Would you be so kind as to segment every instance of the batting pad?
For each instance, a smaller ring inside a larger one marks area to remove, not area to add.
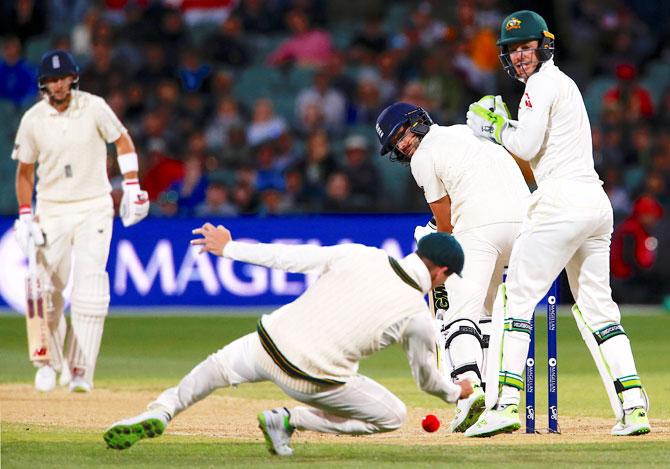
[[[91,273],[74,278],[75,283],[72,297],[71,314],[71,322],[72,332],[68,350],[68,360],[74,376],[83,376],[87,383],[92,385],[94,372],[103,332],[105,318],[107,314],[110,296],[108,276],[106,272]]]

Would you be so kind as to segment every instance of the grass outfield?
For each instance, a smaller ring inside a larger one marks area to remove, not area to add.
[[[244,385],[237,389],[223,390],[176,418],[164,436],[157,440],[142,442],[126,452],[107,450],[100,434],[113,421],[136,413],[163,388],[173,385],[201,359],[236,337],[252,330],[258,318],[218,316],[108,317],[96,378],[96,390],[89,395],[71,395],[61,390],[42,396],[30,388],[35,371],[26,360],[25,323],[21,317],[0,316],[0,390],[2,398],[2,467],[80,467],[120,465],[142,467],[206,467],[296,463],[344,467],[359,466],[425,466],[446,463],[482,466],[511,460],[516,463],[593,466],[616,465],[665,466],[670,460],[670,378],[668,331],[670,327],[670,314],[627,316],[623,322],[632,343],[639,371],[651,399],[652,434],[646,437],[616,438],[608,436],[609,427],[614,423],[607,399],[594,365],[571,317],[559,317],[559,419],[563,427],[563,435],[513,435],[475,441],[443,431],[451,416],[451,407],[431,396],[421,393],[413,382],[402,349],[394,346],[361,363],[361,372],[383,383],[408,405],[411,417],[399,432],[371,437],[321,437],[304,431],[294,438],[295,457],[288,461],[271,458],[263,446],[260,432],[253,427],[255,413],[269,405],[291,404],[290,400],[270,384]],[[546,367],[536,369],[538,428],[546,425]],[[444,425],[437,434],[425,434],[418,428],[421,414],[436,412]],[[546,353],[542,317],[538,319],[536,356],[539,362]]]

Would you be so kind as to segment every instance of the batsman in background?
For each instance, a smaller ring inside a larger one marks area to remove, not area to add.
[[[498,44],[501,48],[500,58],[504,68],[511,77],[525,84],[525,91],[519,106],[518,122],[511,121],[504,105],[491,110],[477,103],[471,104],[466,121],[475,133],[503,146],[512,154],[530,163],[538,188],[532,195],[521,233],[514,246],[508,272],[505,328],[499,380],[500,391],[496,406],[482,415],[476,424],[466,431],[466,436],[488,436],[520,428],[518,407],[524,382],[522,375],[528,352],[530,325],[535,306],[547,292],[553,281],[565,267],[574,299],[573,314],[602,377],[617,420],[611,431],[612,435],[634,435],[648,433],[650,429],[647,413],[648,403],[637,372],[629,340],[620,323],[620,310],[612,299],[609,281],[610,242],[613,226],[613,209],[594,167],[590,125],[582,96],[576,84],[553,63],[554,39],[542,17],[535,12],[524,10],[513,13],[503,21]]]
[[[407,413],[405,405],[395,395],[375,381],[358,373],[359,360],[395,343],[403,344],[413,375],[421,390],[452,403],[473,393],[468,380],[455,384],[444,378],[437,368],[436,342],[431,315],[424,300],[426,293],[453,273],[460,275],[465,259],[460,245],[452,236],[442,233],[429,234],[419,242],[416,252],[401,259],[390,258],[383,250],[356,244],[322,247],[236,242],[226,228],[207,223],[193,233],[204,236],[191,242],[202,247],[201,251],[235,260],[287,271],[319,274],[318,278],[298,299],[261,318],[257,330],[230,343],[200,363],[174,387],[167,389],[150,405],[147,412],[112,425],[103,436],[110,448],[125,449],[141,439],[161,435],[171,419],[217,389],[249,382],[273,381],[290,397],[308,405],[290,409],[278,408],[258,414],[258,421],[270,452],[282,456],[291,456],[290,438],[295,429],[326,433],[359,435],[393,431],[402,425]]]
[[[409,164],[414,179],[421,188],[437,223],[437,231],[452,233],[462,246],[465,253],[464,278],[450,277],[445,284],[449,297],[449,309],[443,313],[442,332],[446,349],[445,357],[450,378],[456,380],[467,379],[474,383],[474,392],[469,398],[459,401],[451,427],[453,432],[462,432],[475,422],[484,409],[484,394],[480,384],[485,373],[482,335],[490,336],[489,326],[495,297],[521,225],[523,209],[530,192],[518,166],[505,150],[483,138],[479,138],[465,125],[442,126],[434,124],[427,112],[416,106],[400,102],[387,107],[377,119],[376,130],[382,147],[381,155],[389,154],[391,159]],[[417,240],[424,234],[431,231],[430,226],[417,228],[414,233]],[[490,96],[490,107],[495,104]]]
[[[19,217],[15,224],[15,233],[22,249],[28,256],[30,243],[37,246],[37,283],[48,326],[49,335],[41,354],[29,357],[38,368],[35,378],[35,388],[40,391],[50,391],[56,386],[56,373],[61,371],[61,384],[69,383],[70,391],[87,392],[92,389],[94,372],[109,304],[109,282],[106,268],[112,232],[113,204],[106,166],[107,156],[106,143],[114,143],[123,180],[123,197],[120,210],[123,224],[129,227],[147,216],[149,204],[146,192],[141,190],[138,179],[138,160],[133,143],[126,129],[101,97],[78,90],[79,70],[74,60],[68,52],[57,50],[46,53],[42,58],[38,72],[39,85],[44,97],[24,114],[18,128],[12,159],[18,160],[16,176],[16,193],[19,206]],[[71,304],[71,327],[68,337],[67,361],[64,358],[65,327],[63,291],[70,275],[72,255],[74,259]],[[37,177],[35,217],[31,208],[36,170]]]

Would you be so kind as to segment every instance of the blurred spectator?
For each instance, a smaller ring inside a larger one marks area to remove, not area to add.
[[[358,125],[363,124],[374,125],[379,114],[384,108],[384,103],[381,97],[380,85],[378,76],[373,73],[368,73],[360,75],[357,85],[357,91],[356,98],[350,104],[348,109],[347,122],[353,125]]]
[[[109,43],[101,41],[97,41],[93,43],[91,61],[84,68],[81,74],[80,81],[84,84],[87,91],[100,96],[106,96],[111,89],[121,88],[127,85],[128,80],[125,74],[125,67],[115,64],[112,59],[113,50]]]
[[[178,74],[181,82],[182,90],[188,93],[208,93],[211,87],[210,83],[212,72],[212,66],[206,62],[202,61],[197,50],[193,48],[186,48],[180,55],[180,62],[178,68]]]
[[[365,20],[363,27],[355,36],[352,41],[349,48],[349,54],[351,59],[354,63],[366,65],[373,65],[376,61],[377,56],[388,48],[386,35],[382,28],[381,18],[376,15],[369,15]]]
[[[47,2],[42,0],[15,0],[8,2],[5,6],[4,2],[0,3],[0,35],[12,35],[18,37],[22,44],[25,46],[28,39],[37,36],[43,35],[47,29]]]
[[[257,194],[252,185],[245,181],[238,181],[232,189],[232,201],[236,207],[237,210],[240,215],[250,215],[258,213],[258,201]]]
[[[263,98],[256,101],[254,105],[252,121],[247,132],[247,141],[250,146],[255,146],[267,140],[272,140],[277,138],[287,127],[285,120],[281,117],[275,115],[272,102],[270,99]]]
[[[190,44],[189,32],[184,21],[184,16],[177,10],[166,8],[161,11],[160,17],[159,35],[157,38],[166,52],[168,60],[176,60],[182,50]]]
[[[219,167],[224,168],[236,169],[242,165],[247,164],[250,160],[251,151],[247,141],[247,131],[244,125],[240,123],[234,125],[229,128],[227,138],[228,143],[221,151],[217,153],[219,162]]]
[[[336,167],[336,161],[331,151],[328,134],[323,130],[318,130],[309,135],[307,141],[305,155],[298,164],[304,176],[305,189],[309,197],[318,200],[322,198],[325,192],[326,182],[331,173],[335,171]]]
[[[615,300],[625,299],[625,301],[635,303],[659,303],[666,292],[659,288],[658,277],[649,274],[656,261],[656,253],[659,241],[655,236],[655,228],[663,214],[663,209],[657,200],[649,196],[643,196],[635,201],[632,214],[620,225],[615,229],[612,240],[611,258],[611,271],[613,278],[613,293]]]
[[[429,112],[436,121],[441,121],[439,109],[433,97],[429,95],[421,82],[417,81],[413,81],[406,83],[402,90],[399,100],[400,101],[418,106]]]
[[[650,167],[652,163],[652,155],[654,144],[653,136],[650,127],[647,125],[642,123],[635,126],[630,133],[629,142],[630,140],[630,145],[629,154],[626,160],[627,165],[634,164],[640,165],[646,169]]]
[[[305,115],[308,107],[315,106],[319,109],[315,112],[323,116],[323,124],[326,130],[332,134],[336,134],[340,133],[345,123],[346,113],[346,101],[344,96],[338,90],[331,86],[328,71],[324,68],[319,68],[314,75],[313,84],[308,88],[300,91],[296,99],[296,110],[295,110],[298,128],[305,129],[310,127]]]
[[[238,103],[230,96],[225,96],[218,100],[214,116],[206,125],[206,138],[208,148],[215,150],[220,150],[229,143],[228,134],[232,126],[241,126],[243,122],[239,112]]]
[[[236,68],[240,68],[246,65],[250,62],[250,56],[247,45],[243,39],[242,23],[237,15],[231,15],[220,26],[217,32],[212,35],[206,40],[204,48],[207,52],[210,59],[224,65]]]
[[[346,175],[349,182],[351,192],[351,196],[354,200],[356,205],[369,211],[374,211],[381,186],[381,180],[377,168],[370,159],[370,149],[366,138],[360,135],[351,135],[345,141],[344,147],[345,155],[345,159],[342,165],[342,172]]]
[[[603,177],[604,183],[604,189],[608,196],[612,205],[615,219],[615,225],[619,220],[619,219],[630,212],[631,204],[630,198],[625,186],[621,183],[621,170],[616,167],[608,167]]]
[[[295,165],[286,169],[284,173],[284,180],[285,192],[288,203],[294,213],[302,213],[311,209],[311,199],[304,183],[304,175],[299,165]]]
[[[276,162],[283,169],[290,167],[299,160],[299,154],[294,144],[295,139],[292,133],[289,130],[285,130],[275,142],[276,156]]]
[[[495,94],[497,86],[496,74],[499,66],[498,51],[496,44],[498,33],[498,25],[491,26],[480,20],[473,0],[458,0],[457,5],[457,30],[455,34],[457,41],[457,46],[454,64],[467,80],[469,86],[481,94]]]
[[[255,184],[258,191],[262,191],[269,188],[280,190],[284,190],[283,169],[276,161],[275,156],[275,148],[273,142],[267,141],[257,148],[256,155],[256,177]]]
[[[426,94],[432,97],[436,105],[443,113],[445,124],[464,123],[464,115],[463,111],[470,103],[477,99],[469,94],[463,84],[463,78],[460,73],[455,67],[452,60],[453,52],[452,48],[441,48],[426,56],[423,62],[422,73],[420,82],[426,91]]]
[[[281,26],[280,20],[281,14],[279,7],[280,2],[271,2],[264,0],[240,0],[236,13],[241,19],[244,31],[255,33],[268,33],[277,31]]]
[[[142,178],[144,187],[148,193],[151,201],[157,200],[161,193],[167,190],[171,185],[184,177],[185,173],[185,169],[182,162],[170,157],[166,153],[165,141],[153,137],[148,143],[147,148],[147,158],[146,169]]]
[[[616,65],[616,70],[617,84],[606,92],[603,98],[603,104],[606,106],[618,106],[622,112],[623,121],[629,124],[644,119],[651,119],[653,115],[653,105],[649,91],[637,82],[638,70],[633,64],[627,63]]]
[[[82,58],[85,62],[90,58],[92,51],[94,32],[96,28],[101,21],[101,18],[99,10],[95,8],[89,8],[85,15],[84,20],[76,25],[72,30],[70,35],[72,44],[72,51],[78,58]]]
[[[356,86],[355,80],[346,73],[346,66],[347,64],[345,54],[341,51],[334,50],[332,55],[325,68],[326,73],[330,78],[330,82],[332,86],[343,94],[347,101],[353,99]]]
[[[326,30],[314,29],[310,26],[309,18],[301,10],[292,10],[286,16],[286,22],[292,34],[290,38],[281,43],[276,50],[271,53],[267,60],[269,65],[276,66],[291,64],[310,67],[326,65],[330,59],[333,50],[330,35]]]
[[[171,218],[177,216],[179,212],[178,195],[175,191],[165,191],[161,192],[155,203],[151,204],[150,212],[152,216],[162,218]]]
[[[177,202],[179,209],[179,214],[187,216],[192,216],[195,210],[195,207],[204,202],[206,189],[209,183],[206,175],[204,172],[204,160],[202,156],[197,154],[192,154],[187,157],[184,162],[184,176],[170,185],[167,192],[173,192],[177,194]]]
[[[351,197],[351,187],[350,182],[346,174],[339,171],[335,171],[328,176],[325,189],[325,195],[321,206],[323,211],[327,213],[347,213],[360,212],[360,207],[354,204]]]
[[[274,216],[288,214],[291,210],[290,198],[289,200],[283,191],[275,187],[269,186],[262,190],[261,189],[260,198],[260,203],[258,213],[259,216]]]
[[[220,182],[211,182],[206,189],[205,201],[195,207],[195,216],[200,217],[237,216],[237,209],[230,201],[228,191],[225,185]]]
[[[22,47],[19,39],[15,36],[10,36],[4,40],[2,45],[3,53],[3,57],[0,61],[0,100],[5,100],[11,102],[18,108],[30,103],[35,97],[38,89],[37,84],[37,72],[35,68],[28,64],[26,60],[22,57]]]
[[[377,65],[378,77],[378,81],[377,81],[380,94],[380,101],[385,104],[395,100],[398,94],[400,87],[398,76],[398,66],[397,55],[392,52],[384,52],[378,56]]]
[[[143,65],[137,72],[134,79],[148,88],[154,86],[161,81],[167,79],[172,79],[176,77],[176,71],[168,62],[166,58],[166,52],[159,42],[148,42],[143,46],[144,56],[144,61]]]

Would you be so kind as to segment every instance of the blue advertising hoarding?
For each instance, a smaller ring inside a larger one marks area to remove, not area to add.
[[[224,306],[259,306],[285,304],[300,295],[313,279],[301,274],[287,273],[204,254],[200,255],[197,248],[190,246],[191,230],[201,225],[205,220],[191,219],[148,219],[133,227],[125,228],[116,219],[107,268],[109,274],[112,306],[150,307],[171,305]],[[329,245],[353,242],[382,248],[398,258],[414,250],[413,232],[415,225],[426,224],[430,215],[411,215],[368,215],[281,217],[246,217],[209,220],[215,224],[222,223],[231,230],[235,239],[272,243]],[[0,261],[2,268],[0,275],[0,306],[9,306],[18,311],[23,310],[23,281],[26,262],[17,245],[11,229],[13,218],[0,218]]]

